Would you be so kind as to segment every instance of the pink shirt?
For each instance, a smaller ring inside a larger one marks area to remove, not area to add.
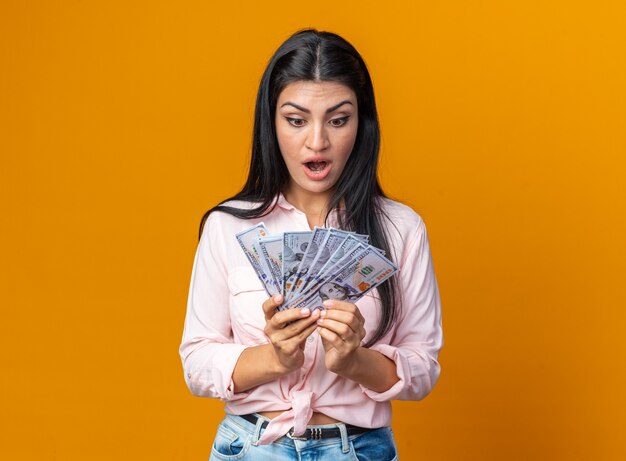
[[[263,221],[271,234],[292,231],[310,230],[305,214],[290,204],[281,193],[276,208],[268,215],[254,220],[243,220],[221,212],[213,212],[206,221],[193,264],[185,323],[180,352],[186,382],[193,395],[220,399],[225,402],[225,412],[237,415],[267,411],[284,411],[270,422],[259,443],[268,444],[284,435],[293,427],[295,435],[303,433],[314,410],[346,423],[369,428],[376,428],[391,425],[391,399],[421,400],[431,392],[441,373],[437,355],[443,345],[440,299],[424,221],[411,208],[389,199],[383,199],[384,208],[394,224],[389,230],[394,263],[400,268],[397,279],[402,306],[401,316],[389,333],[370,348],[381,353],[395,362],[399,381],[385,392],[377,392],[328,371],[324,364],[324,351],[319,333],[315,332],[306,340],[304,365],[300,370],[244,392],[234,393],[232,374],[240,354],[248,347],[270,343],[264,332],[265,320],[261,306],[268,296],[238,244],[235,234]],[[376,289],[356,303],[365,319],[366,341],[373,333],[380,317]],[[251,203],[232,202],[228,205],[250,208]],[[336,222],[331,214],[330,225]]]

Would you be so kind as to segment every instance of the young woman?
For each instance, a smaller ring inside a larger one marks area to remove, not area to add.
[[[187,385],[194,395],[222,399],[227,415],[218,427],[210,459],[273,460],[305,459],[350,459],[386,461],[398,458],[391,428],[391,399],[420,400],[429,394],[441,374],[437,356],[443,344],[440,301],[424,220],[410,208],[385,197],[377,179],[380,135],[372,83],[363,59],[347,41],[335,34],[308,29],[294,34],[278,48],[263,75],[257,97],[250,172],[242,191],[204,214],[191,280],[185,325],[180,352]],[[236,234],[262,221],[271,234],[289,231],[309,231],[315,226],[334,227],[369,235],[370,243],[379,248],[400,268],[398,273],[356,303],[327,299],[322,310],[277,309],[284,301],[279,294],[269,299],[235,238]]]

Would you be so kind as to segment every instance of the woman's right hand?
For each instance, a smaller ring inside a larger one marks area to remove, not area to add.
[[[262,305],[266,321],[264,332],[269,339],[274,351],[279,369],[285,374],[301,368],[304,362],[304,348],[307,337],[317,329],[317,321],[320,317],[320,310],[316,308],[312,314],[309,309],[289,309],[281,311],[275,310],[283,303],[283,295],[277,294],[265,301]]]

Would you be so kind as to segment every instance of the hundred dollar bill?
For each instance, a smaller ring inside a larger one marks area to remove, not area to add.
[[[296,295],[304,281],[304,277],[309,273],[309,270],[330,230],[326,228],[315,227],[312,235],[311,240],[301,261],[296,274],[295,281],[291,288],[291,292],[288,294],[291,298]]]
[[[349,235],[331,255],[327,262],[322,267],[317,269],[317,271],[314,275],[314,277],[320,277],[326,275],[331,274],[333,269],[346,262],[344,259],[347,254],[354,254],[353,249],[356,248],[364,248],[368,245],[353,235]]]
[[[258,242],[259,252],[262,260],[266,262],[266,264],[279,291],[282,293],[282,259],[283,239],[282,235],[275,236],[261,237],[255,240]]]
[[[280,291],[273,281],[273,277],[264,271],[260,261],[260,256],[253,244],[255,239],[259,237],[264,237],[268,235],[267,229],[263,223],[260,223],[248,229],[236,234],[236,238],[239,244],[253,268],[259,279],[263,285],[267,293],[271,296]]]
[[[327,283],[333,285],[334,289],[342,289],[345,297],[346,296],[355,301],[362,298],[365,294],[398,272],[398,268],[381,253],[379,249],[369,246],[365,251],[357,256],[354,261],[351,261],[340,270],[333,275]]]
[[[326,278],[323,282],[316,286],[316,289],[297,302],[293,303],[290,307],[296,308],[323,309],[322,302],[328,299],[334,299],[355,302],[362,298],[366,293],[378,286],[397,272],[398,268],[389,260],[373,247],[369,247],[359,253],[332,276]]]
[[[334,274],[330,272],[326,272],[325,274],[319,273],[313,274],[306,289],[305,289],[295,297],[287,303],[286,307],[291,308],[302,300],[307,298],[314,292]],[[339,267],[335,267],[338,269],[344,266],[355,259],[360,253],[366,250],[367,245],[357,241],[357,243],[351,247],[350,251],[344,254],[342,258],[338,262]]]
[[[282,290],[286,302],[288,297],[295,280],[297,271],[300,264],[310,242],[313,232],[307,231],[302,232],[285,232],[283,235],[283,249],[282,253],[283,257],[282,274]]]
[[[253,240],[252,245],[253,251],[255,255],[258,255],[258,260],[264,277],[268,277],[268,283],[271,284],[271,291],[274,293],[280,291],[280,285],[279,281],[275,278],[269,262],[264,256],[262,252],[261,247],[259,243],[259,236]]]
[[[322,242],[318,251],[296,293],[294,293],[294,297],[297,296],[307,288],[314,275],[318,274],[321,268],[324,267],[334,253],[346,240],[349,235],[363,242],[367,242],[368,236],[356,234],[338,229],[330,228],[326,237]],[[345,247],[344,251],[348,250]],[[352,243],[354,240],[350,240]]]

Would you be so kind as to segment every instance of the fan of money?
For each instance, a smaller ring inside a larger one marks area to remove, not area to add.
[[[368,244],[369,236],[362,235],[333,228],[316,228],[312,231],[304,232],[285,232],[281,234],[270,235],[262,222],[236,235],[237,240],[269,296],[280,292],[285,300],[279,309],[296,308],[323,309],[322,302],[328,299],[346,300],[354,303],[369,291],[382,283],[397,272],[398,268],[386,258],[382,250]]]

